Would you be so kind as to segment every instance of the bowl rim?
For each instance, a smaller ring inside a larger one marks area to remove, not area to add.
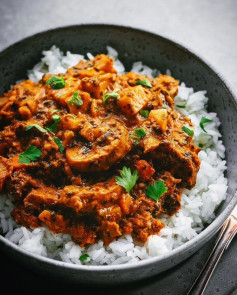
[[[226,208],[201,232],[196,236],[182,245],[161,256],[150,257],[137,263],[131,264],[105,265],[84,265],[72,264],[65,262],[52,259],[52,258],[41,256],[37,254],[26,251],[5,238],[0,233],[0,245],[2,244],[7,247],[11,248],[18,253],[44,263],[53,265],[57,267],[62,267],[67,269],[78,270],[88,272],[100,272],[102,271],[107,272],[125,270],[130,270],[160,263],[168,259],[174,260],[177,256],[177,254],[181,255],[191,249],[196,244],[201,244],[208,234],[210,237],[214,235],[222,225],[237,203],[237,190],[231,198]],[[29,42],[42,35],[55,32],[89,27],[91,28],[96,27],[116,29],[127,30],[141,33],[154,38],[158,38],[176,47],[180,50],[185,52],[210,71],[219,79],[219,81],[229,94],[229,95],[237,111],[237,98],[234,92],[229,85],[225,78],[202,56],[192,49],[187,48],[187,46],[182,45],[177,41],[166,36],[158,34],[154,32],[134,27],[122,25],[98,23],[83,23],[81,24],[71,25],[53,28],[34,34],[22,39],[3,49],[0,53],[0,58],[7,54],[12,50]]]

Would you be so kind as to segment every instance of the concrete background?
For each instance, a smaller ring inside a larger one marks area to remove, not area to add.
[[[144,29],[166,36],[186,46],[199,54],[203,57],[222,74],[235,92],[237,91],[237,0],[166,0],[52,0],[0,0],[0,50],[23,38],[47,29],[73,24],[90,23],[105,23],[126,25]],[[93,289],[87,286],[78,286],[60,282],[46,278],[20,266],[10,258],[0,256],[0,268],[5,270],[1,283],[11,275],[12,284],[10,294],[16,291],[20,294],[47,294],[52,293],[63,294],[67,293],[76,294],[140,294],[158,294],[185,295],[202,267],[214,244],[214,239],[188,260],[173,269],[155,277],[126,287],[116,287],[112,289],[99,288]],[[211,295],[218,294],[222,295],[237,294],[237,240],[236,237],[221,259],[204,295]]]

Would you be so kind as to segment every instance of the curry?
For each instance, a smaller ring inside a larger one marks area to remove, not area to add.
[[[70,234],[74,242],[82,246],[89,245],[101,240],[107,245],[116,238],[124,234],[131,234],[138,240],[144,242],[148,239],[149,235],[158,234],[165,225],[160,219],[161,214],[174,215],[180,208],[182,188],[194,187],[200,164],[198,153],[200,149],[193,144],[193,123],[174,108],[174,98],[178,91],[178,82],[169,75],[160,75],[156,78],[149,78],[143,75],[130,72],[119,76],[113,66],[113,59],[102,54],[89,61],[81,61],[62,75],[46,74],[37,84],[29,80],[24,81],[16,85],[7,93],[0,98],[0,189],[13,195],[15,199],[15,208],[12,213],[16,222],[30,228],[34,228],[45,225],[53,232]]]

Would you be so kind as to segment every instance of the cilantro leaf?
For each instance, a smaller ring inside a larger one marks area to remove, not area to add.
[[[53,138],[54,141],[58,146],[61,153],[64,151],[64,148],[60,139],[56,137]]]
[[[116,183],[121,186],[125,188],[125,190],[129,193],[133,187],[134,187],[139,176],[138,175],[138,171],[135,170],[132,174],[131,171],[131,169],[124,166],[122,169],[121,174],[120,172],[121,176],[122,177],[116,176]]]
[[[60,120],[61,122],[61,118],[60,116],[55,114],[55,115],[52,116],[52,117],[54,121],[54,122],[51,126],[47,127],[46,128],[47,131],[51,132],[55,132],[57,129],[57,124]]]
[[[201,148],[203,148],[203,144],[200,143],[199,146]]]
[[[139,138],[143,138],[146,134],[145,130],[142,128],[138,128],[140,129],[135,129],[135,132]]]
[[[59,109],[53,109],[51,112],[51,114],[55,114],[55,113],[59,112]]]
[[[136,139],[140,139],[140,137],[133,135],[129,135],[131,138]]]
[[[109,93],[104,93],[103,100],[103,106],[104,106],[107,99],[111,97],[114,98],[119,98],[119,94],[117,93],[118,89],[114,90],[113,92]]]
[[[62,78],[58,78],[54,76],[51,77],[51,78],[46,81],[46,84],[50,85],[52,89],[56,90],[59,89],[64,88],[66,84],[65,80],[63,76],[60,77]]]
[[[147,196],[157,201],[160,199],[161,195],[167,192],[167,188],[163,180],[159,180],[161,181],[156,182],[152,185],[149,185],[146,190],[145,192]]]
[[[82,101],[81,97],[78,92],[75,92],[72,96],[70,100],[68,101],[69,105],[72,105],[70,106],[74,105],[81,106],[83,103],[83,99]]]
[[[186,101],[184,105],[176,105],[176,107],[181,108],[185,108],[187,104],[187,103]]]
[[[40,150],[35,146],[29,146],[25,152],[21,154],[20,153],[19,159],[19,163],[24,164],[29,164],[33,161],[37,161],[40,157],[42,154]]]
[[[47,131],[51,132],[55,132],[57,129],[57,124],[55,123],[54,122],[51,126],[47,127],[46,128]]]
[[[140,79],[134,82],[136,83],[134,84],[138,85],[147,86],[145,87],[152,88],[153,87],[148,79],[140,80]]]
[[[89,255],[88,254],[84,254],[80,256],[79,260],[82,261],[86,261],[89,257]]]
[[[52,116],[53,119],[55,123],[59,123],[57,122],[61,121],[61,117],[60,116],[55,114],[55,115]]]
[[[47,133],[47,130],[41,127],[41,126],[37,124],[33,124],[31,125],[27,125],[25,130],[27,131],[33,128],[35,128],[39,130],[39,131],[43,133]]]
[[[141,110],[140,113],[144,118],[148,118],[149,114],[149,111],[147,110]]]
[[[193,130],[188,128],[187,126],[183,126],[182,129],[183,133],[184,131],[188,136],[192,137],[194,135],[194,131]]]
[[[212,120],[205,117],[202,117],[199,125],[200,125],[201,128],[206,134],[207,132],[204,127],[204,124],[212,122]]]

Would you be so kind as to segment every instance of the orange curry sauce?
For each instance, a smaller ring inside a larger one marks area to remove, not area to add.
[[[82,246],[94,243],[102,239],[106,245],[123,234],[131,234],[144,243],[149,235],[156,234],[166,225],[159,219],[161,213],[172,215],[180,209],[181,189],[194,187],[200,164],[198,156],[199,148],[195,146],[191,136],[184,132],[183,126],[193,129],[192,121],[174,109],[173,99],[178,92],[178,81],[167,75],[160,75],[156,78],[151,78],[130,72],[119,76],[113,66],[113,59],[102,54],[89,61],[81,61],[62,75],[45,75],[37,84],[29,80],[19,83],[10,91],[0,98],[0,190],[6,190],[15,197],[15,208],[12,214],[17,223],[33,228],[45,225],[55,233],[68,233],[76,243]],[[129,192],[115,181],[124,167],[130,168],[132,173],[136,170],[139,176],[134,187]],[[167,189],[157,201],[146,194],[147,187],[162,180]],[[35,158],[25,161],[19,160],[28,148],[33,146],[38,152]],[[53,76],[66,82],[55,90],[55,83],[48,83]],[[136,129],[143,130],[143,136],[137,136]]]

